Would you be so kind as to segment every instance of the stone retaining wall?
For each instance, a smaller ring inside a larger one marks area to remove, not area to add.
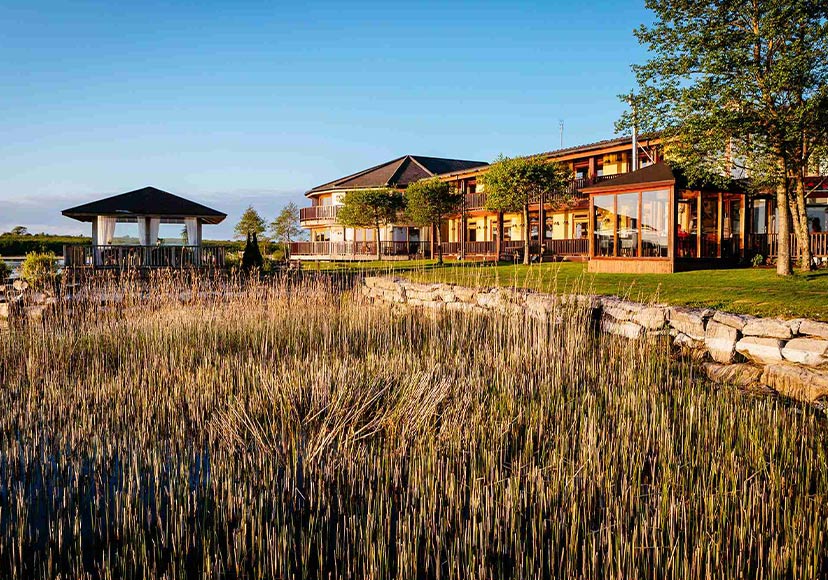
[[[669,335],[675,347],[701,360],[705,371],[712,380],[747,388],[770,388],[785,396],[812,403],[828,401],[828,323],[804,319],[786,320],[733,314],[712,310],[637,303],[614,297],[579,295],[565,297],[507,288],[479,289],[443,284],[427,284],[386,277],[365,277],[361,293],[368,298],[416,307],[447,311],[479,312],[494,311],[538,317],[547,317],[555,312],[562,299],[575,300],[589,308],[603,331],[631,339]]]

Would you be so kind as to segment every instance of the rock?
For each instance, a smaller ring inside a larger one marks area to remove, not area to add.
[[[706,321],[713,313],[709,310],[703,310],[680,308],[672,308],[670,311],[670,326],[696,340],[704,340]]]
[[[633,316],[633,321],[639,324],[649,330],[659,330],[665,327],[667,320],[666,308],[660,307],[645,307]]]
[[[766,337],[782,339],[788,339],[792,337],[793,333],[790,325],[785,321],[769,318],[755,318],[747,323],[742,330],[743,335],[748,336]]]
[[[767,365],[761,378],[763,382],[785,396],[804,401],[813,402],[828,396],[828,373],[788,363]]]
[[[644,331],[643,327],[635,323],[628,321],[616,321],[611,318],[603,318],[601,325],[602,331],[612,334],[625,337],[631,339],[637,339],[641,337]]]
[[[711,320],[707,325],[705,332],[705,337],[704,341],[711,358],[718,363],[728,364],[733,362],[735,353],[736,344],[739,338],[739,331],[730,326]]]
[[[774,338],[770,338],[750,336],[743,338],[736,343],[736,351],[748,358],[756,362],[763,364],[775,363],[783,360],[781,349],[784,342]]]
[[[799,329],[799,334],[819,337],[824,339],[828,339],[828,323],[822,322],[818,322],[806,319],[801,321]]]
[[[782,350],[782,354],[785,359],[794,362],[810,366],[819,366],[828,363],[828,341],[811,338],[794,338],[786,343]]]
[[[755,318],[755,317],[747,315],[741,315],[717,311],[713,316],[713,320],[717,322],[731,327],[741,331],[747,323]]]
[[[479,306],[490,309],[505,310],[506,302],[500,292],[495,289],[488,292],[482,292],[477,295],[476,301]]]
[[[708,363],[703,363],[702,367],[708,377],[715,382],[733,385],[742,388],[755,388],[761,385],[761,378],[763,373],[763,369],[754,365],[745,363],[731,364]]]
[[[608,298],[603,300],[603,307],[604,313],[619,321],[626,321],[631,320],[634,314],[640,309],[629,302],[612,298]]]
[[[527,311],[539,314],[552,314],[557,308],[557,301],[554,296],[542,294],[527,294],[525,297],[525,304]]]
[[[452,286],[451,289],[456,299],[462,301],[462,302],[475,303],[477,298],[477,294],[482,292],[476,289],[460,286]]]
[[[474,304],[463,302],[451,302],[445,304],[444,307],[446,311],[460,312],[469,313],[479,313],[482,309]]]
[[[379,288],[385,290],[400,291],[401,287],[400,280],[395,278],[375,277],[365,277],[364,283],[368,286],[374,288]]]

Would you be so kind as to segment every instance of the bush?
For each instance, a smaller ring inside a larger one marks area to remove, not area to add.
[[[754,268],[762,265],[764,261],[764,257],[760,254],[757,254],[752,257],[751,263]]]
[[[11,272],[10,268],[2,258],[0,258],[0,283],[5,282]]]
[[[33,288],[43,288],[55,281],[57,274],[57,257],[54,252],[33,252],[26,255],[25,259],[20,266],[20,277],[25,281]]]

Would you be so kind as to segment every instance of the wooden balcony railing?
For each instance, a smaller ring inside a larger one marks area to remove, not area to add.
[[[317,257],[321,259],[369,259],[376,256],[377,246],[375,241],[343,241],[329,242],[294,242],[290,244],[290,257],[295,258],[306,257],[310,258]],[[401,257],[405,256],[426,258],[430,257],[430,242],[404,241],[382,241],[379,248],[381,257]]]
[[[571,194],[576,194],[582,189],[586,187],[611,180],[622,174],[615,174],[613,175],[598,176],[591,178],[581,178],[573,179],[568,188],[566,193]],[[469,193],[465,194],[465,210],[470,211],[484,209],[486,205],[487,195],[485,192],[477,192],[475,193]]]
[[[773,233],[771,234],[750,234],[747,239],[746,251],[749,253],[760,254],[764,256],[773,258],[778,255],[778,234]],[[821,258],[828,257],[828,232],[814,232],[810,234],[810,244],[813,257],[817,257]],[[798,258],[800,251],[800,247],[795,235],[791,233],[790,238],[790,249],[792,258]]]
[[[300,222],[313,221],[335,221],[337,217],[338,211],[341,206],[335,205],[318,205],[300,209]]]
[[[108,268],[112,269],[151,268],[207,268],[224,267],[226,249],[219,246],[151,246],[129,245],[65,245],[64,250],[64,266],[68,268]]]

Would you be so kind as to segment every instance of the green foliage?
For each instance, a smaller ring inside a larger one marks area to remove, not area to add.
[[[23,256],[31,252],[46,252],[51,251],[57,254],[62,254],[64,245],[91,244],[91,238],[83,236],[65,236],[41,234],[33,235],[29,234],[23,235],[15,235],[8,233],[0,235],[0,255],[9,256]]]
[[[267,225],[265,221],[257,211],[252,206],[248,206],[242,215],[234,230],[236,238],[245,238],[249,235],[254,233],[260,235],[265,232]]]
[[[1,257],[0,259],[0,283],[4,282],[7,278],[11,272],[11,268],[7,264]]]
[[[449,184],[435,177],[415,182],[409,185],[405,192],[406,214],[413,224],[420,226],[432,226],[439,227],[448,214],[455,213],[462,201],[462,193],[453,189]]]
[[[28,235],[28,231],[26,227],[22,226],[14,226],[8,233],[11,235],[17,236],[21,236]]]
[[[20,277],[25,281],[33,288],[42,288],[46,287],[54,281],[57,275],[57,256],[52,252],[33,252],[28,254],[20,266]]]
[[[487,198],[486,206],[488,210],[513,212],[522,210],[529,204],[538,202],[542,194],[546,196],[547,202],[568,202],[572,197],[570,190],[571,173],[568,168],[555,162],[549,162],[539,156],[512,158],[500,156],[480,178],[485,187]]]
[[[754,268],[761,266],[764,262],[764,258],[762,254],[755,254],[751,260],[751,263]]]
[[[394,221],[399,213],[405,206],[402,194],[395,190],[387,188],[377,189],[355,190],[346,193],[343,199],[343,204],[338,213],[338,222],[343,225],[354,227],[372,227],[378,229],[382,226]]]
[[[303,232],[299,222],[300,216],[299,208],[292,202],[286,205],[270,225],[270,230],[275,241],[289,243],[297,239]]]

